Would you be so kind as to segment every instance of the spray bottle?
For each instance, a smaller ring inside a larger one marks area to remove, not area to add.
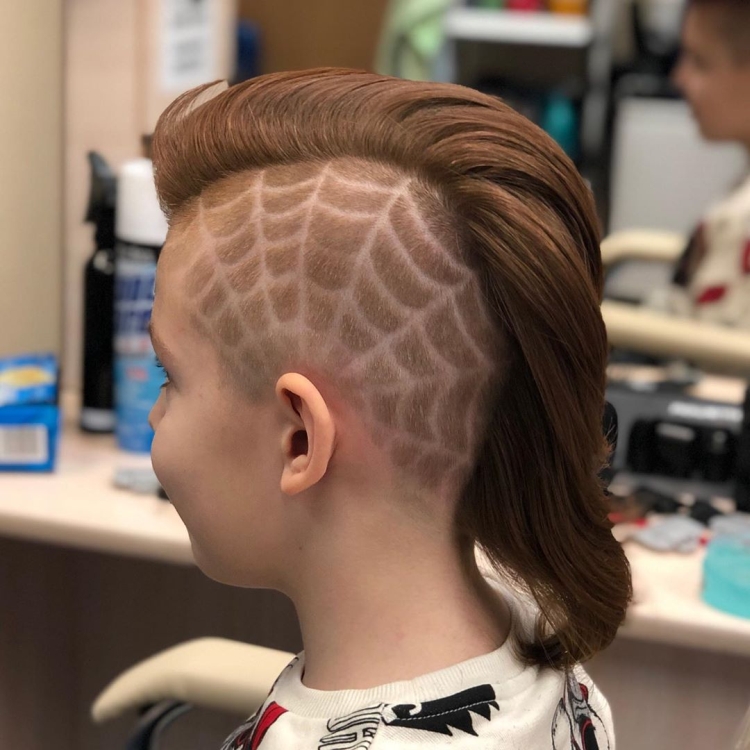
[[[114,481],[119,485],[146,492],[152,492],[159,486],[150,468],[149,455],[153,433],[148,423],[148,415],[159,394],[163,374],[157,366],[148,330],[153,304],[156,263],[167,234],[167,224],[158,202],[155,187],[151,159],[142,158],[125,163],[119,175],[116,218],[115,285],[115,390],[117,443],[123,455]]]
[[[113,346],[114,294],[116,177],[104,158],[95,152],[89,152],[88,157],[91,170],[91,185],[88,208],[85,221],[95,224],[95,250],[85,267],[84,278],[84,323],[82,407],[80,417],[80,425],[83,430],[91,432],[112,432],[115,427],[115,416],[113,400]]]

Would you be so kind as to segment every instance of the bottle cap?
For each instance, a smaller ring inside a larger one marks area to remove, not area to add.
[[[87,154],[91,173],[91,183],[88,206],[85,221],[95,223],[95,241],[97,249],[111,249],[114,245],[115,211],[116,203],[117,181],[115,175],[104,158],[95,151],[91,151]]]
[[[165,241],[168,228],[167,223],[158,201],[155,187],[152,161],[145,158],[139,158],[125,163],[120,170],[118,182],[115,232],[118,239],[127,242],[157,247],[161,247]]]

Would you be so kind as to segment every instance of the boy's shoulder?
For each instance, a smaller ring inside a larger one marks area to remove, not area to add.
[[[501,675],[469,685],[451,684],[450,680],[434,686],[429,699],[424,699],[425,678],[421,678],[416,695],[410,695],[407,682],[399,700],[378,699],[377,691],[341,691],[331,694],[330,711],[323,711],[324,704],[313,705],[321,695],[315,690],[310,703],[304,702],[305,694],[300,689],[303,658],[296,658],[281,675],[261,709],[228,739],[223,750],[279,750],[294,747],[300,750],[326,748],[368,750],[392,750],[409,746],[465,748],[471,750],[523,748],[527,750],[614,749],[614,739],[610,712],[606,701],[581,667],[565,672],[526,667],[507,678]]]

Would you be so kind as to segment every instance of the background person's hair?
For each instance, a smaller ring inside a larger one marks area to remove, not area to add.
[[[710,9],[715,14],[716,30],[726,42],[729,52],[735,61],[742,64],[750,62],[750,0],[687,0],[686,12],[695,7]]]
[[[590,657],[611,643],[624,617],[631,594],[629,566],[607,520],[607,504],[598,474],[609,452],[602,430],[607,342],[600,308],[602,277],[597,220],[591,194],[571,162],[548,136],[498,100],[460,86],[404,81],[356,71],[318,70],[265,76],[217,93],[207,85],[181,96],[161,117],[153,140],[157,188],[167,215],[174,220],[211,186],[235,174],[281,165],[354,158],[388,166],[431,186],[453,217],[458,240],[477,273],[484,298],[505,343],[501,384],[486,415],[488,426],[469,479],[456,508],[456,528],[463,538],[477,543],[505,577],[531,593],[541,610],[536,636],[520,646],[528,662],[564,668]]]

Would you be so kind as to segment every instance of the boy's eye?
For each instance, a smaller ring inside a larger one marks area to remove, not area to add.
[[[708,63],[706,59],[700,55],[691,51],[686,53],[686,61],[696,69],[702,71],[706,71],[709,67]]]
[[[155,357],[157,367],[163,371],[165,379],[161,386],[162,390],[163,389],[168,386],[170,381],[170,377],[164,366],[158,358],[159,356]]]

